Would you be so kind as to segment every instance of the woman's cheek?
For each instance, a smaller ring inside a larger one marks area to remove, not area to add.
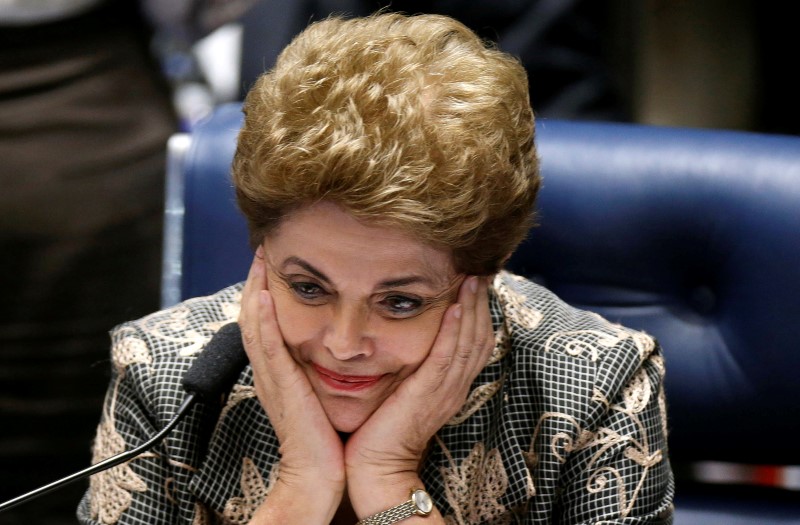
[[[298,348],[304,343],[312,339],[318,330],[318,326],[322,323],[320,318],[326,308],[320,307],[310,307],[299,303],[292,297],[288,297],[283,293],[274,294],[275,300],[276,319],[285,343],[292,349]]]
[[[417,317],[400,321],[386,321],[381,330],[382,344],[377,345],[386,353],[390,353],[392,357],[406,365],[419,366],[429,354],[440,328],[443,311],[431,310]]]

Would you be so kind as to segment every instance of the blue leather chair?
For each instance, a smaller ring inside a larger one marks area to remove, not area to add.
[[[675,524],[800,524],[800,492],[783,489],[697,483],[692,476],[710,465],[751,464],[800,465],[800,314],[800,138],[749,133],[540,120],[536,137],[545,181],[538,204],[540,224],[510,260],[510,269],[540,281],[570,303],[655,335],[664,347],[668,369],[666,385],[670,418],[670,452],[678,477]],[[237,213],[228,173],[241,118],[239,105],[222,106],[190,135],[173,138],[168,192],[164,304],[211,292],[244,278],[251,257],[243,219]]]

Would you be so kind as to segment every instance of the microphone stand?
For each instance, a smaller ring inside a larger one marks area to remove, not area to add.
[[[85,469],[0,504],[0,512],[10,509],[29,500],[50,492],[60,487],[128,461],[158,444],[182,419],[198,398],[197,394],[191,393],[185,398],[175,414],[165,427],[143,444],[134,449],[112,456]]]
[[[73,474],[0,504],[0,512],[6,510],[65,485],[128,461],[158,444],[182,419],[198,399],[213,399],[221,393],[229,391],[240,373],[244,369],[248,362],[241,338],[241,333],[237,322],[231,322],[221,327],[194,361],[182,380],[183,387],[188,393],[175,414],[165,427],[143,444],[132,450],[118,454]]]

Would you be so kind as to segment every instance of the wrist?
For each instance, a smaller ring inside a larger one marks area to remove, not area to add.
[[[348,476],[348,495],[354,511],[359,521],[402,504],[410,500],[412,491],[416,489],[426,490],[423,484],[415,472],[410,474],[373,477],[357,476],[352,479]],[[431,524],[439,522],[428,518],[439,515],[434,503],[433,508],[428,517],[419,517],[421,523]],[[418,518],[414,517],[402,521],[403,525],[410,525]]]
[[[249,523],[251,525],[268,525],[273,524],[296,523],[328,525],[333,518],[341,502],[343,491],[343,487],[324,486],[320,484],[305,483],[298,479],[294,479],[288,482],[279,478],[265,499],[256,511]]]
[[[341,458],[330,458],[314,452],[310,453],[291,453],[287,452],[288,447],[282,445],[280,449],[281,457],[278,467],[278,480],[299,490],[307,489],[324,490],[331,489],[342,493],[346,485],[346,472],[344,464]]]

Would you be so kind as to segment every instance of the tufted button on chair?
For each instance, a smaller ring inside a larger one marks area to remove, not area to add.
[[[540,281],[570,303],[658,337],[664,349],[667,363],[666,389],[669,409],[670,453],[678,477],[675,524],[800,524],[800,492],[777,488],[696,483],[711,466],[730,474],[716,481],[764,482],[763,477],[748,479],[748,473],[766,472],[760,465],[783,465],[789,468],[769,468],[774,482],[800,488],[800,414],[800,205],[800,138],[733,132],[541,120],[536,127],[544,183],[538,204],[539,225],[511,259],[509,269]],[[172,138],[168,187],[163,303],[167,306],[187,297],[206,294],[244,278],[251,257],[243,219],[237,213],[228,173],[241,118],[238,104],[221,107],[191,135]]]

